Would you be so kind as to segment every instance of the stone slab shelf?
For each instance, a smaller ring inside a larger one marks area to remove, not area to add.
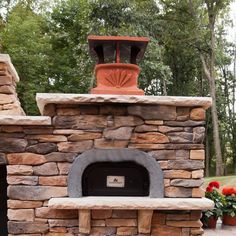
[[[209,108],[212,103],[212,99],[209,97],[191,97],[169,96],[151,96],[129,95],[120,95],[86,94],[71,94],[49,93],[46,94],[42,93],[37,93],[36,98],[38,107],[42,115],[48,115],[45,110],[46,106],[52,104],[101,104],[110,103],[140,104],[159,105],[176,106],[197,107],[201,107],[205,109]]]
[[[26,125],[24,126],[31,125],[39,126],[46,125],[51,125],[51,117],[47,116],[28,116],[10,115],[1,115],[0,118],[0,125]]]
[[[83,234],[89,234],[91,229],[91,209],[102,209],[100,210],[108,209],[113,209],[138,210],[138,234],[149,234],[151,231],[151,224],[152,220],[153,210],[202,210],[211,209],[214,207],[214,203],[210,200],[205,198],[160,198],[138,197],[83,197],[81,198],[53,198],[49,200],[48,206],[54,209],[77,209],[79,212],[79,232]]]
[[[160,198],[138,197],[84,197],[80,198],[53,198],[49,200],[48,206],[55,209],[118,209],[133,210],[135,209],[140,210],[144,209],[145,210],[200,210],[213,209],[214,204],[211,200],[204,198]]]

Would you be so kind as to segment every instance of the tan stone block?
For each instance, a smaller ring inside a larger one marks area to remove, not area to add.
[[[190,119],[193,120],[199,121],[201,120],[205,120],[206,116],[206,113],[204,109],[202,108],[195,108],[191,110],[190,115]]]
[[[11,94],[0,94],[0,103],[1,105],[6,104],[12,103],[16,101],[16,96]]]
[[[55,227],[78,227],[78,219],[50,219],[48,220],[49,226],[50,228]]]
[[[132,143],[134,144],[130,144],[129,143],[128,148],[132,148],[139,149],[147,151],[158,149],[163,149],[165,148],[165,144],[156,144],[140,143]]]
[[[190,228],[182,228],[182,236],[190,236]]]
[[[92,220],[92,226],[99,226],[97,227],[105,226],[105,220]]]
[[[7,183],[11,185],[20,185],[18,184],[27,185],[37,185],[38,183],[38,177],[36,176],[8,176],[7,179]]]
[[[192,227],[202,227],[202,224],[200,220],[196,220],[198,221],[166,221],[166,225],[176,227],[181,227],[185,228]]]
[[[194,235],[202,235],[204,232],[205,231],[201,228],[191,228],[191,234]],[[225,236],[226,236],[226,235],[225,234]]]
[[[15,209],[20,209],[37,208],[42,206],[43,204],[43,202],[39,201],[28,201],[12,200],[8,200],[8,208]]]
[[[41,234],[19,234],[16,236],[41,236]],[[12,234],[8,234],[8,236],[15,236],[15,233],[14,235]]]
[[[2,132],[11,133],[19,133],[23,131],[23,128],[20,126],[2,126],[1,129]]]
[[[68,141],[72,141],[75,142],[73,141],[87,140],[98,139],[102,137],[102,134],[97,132],[83,132],[82,130],[82,133],[75,133],[71,134],[68,138]]]
[[[135,133],[132,135],[131,142],[134,143],[169,143],[169,141],[168,137],[163,134],[156,132],[148,132],[144,133]]]
[[[165,196],[168,197],[191,197],[192,195],[192,190],[191,188],[177,187],[169,186],[171,187],[166,187],[165,190]]]
[[[11,85],[13,81],[12,80],[12,76],[0,76],[0,86],[3,85]]]
[[[33,174],[33,170],[32,166],[22,165],[9,165],[11,166],[7,166],[7,171],[8,175],[31,175]]]
[[[57,108],[56,112],[58,116],[59,115],[61,116],[74,115],[79,115],[81,114],[79,109],[71,108]]]
[[[162,170],[168,169],[168,161],[158,161],[159,164]]]
[[[0,86],[0,93],[7,94],[14,94],[15,92],[15,87],[12,85],[2,85],[4,86]]]
[[[137,220],[135,219],[106,219],[106,226],[118,227],[127,226],[137,226]]]
[[[62,152],[70,152],[81,153],[92,148],[93,144],[93,141],[91,140],[84,140],[86,141],[69,142],[61,142],[57,144],[58,148],[59,151]]]
[[[129,142],[125,140],[126,141],[122,140],[112,140],[100,139],[96,139],[94,142],[94,147],[97,148],[102,148],[106,149],[115,148],[125,148],[127,147]]]
[[[85,234],[89,234],[91,230],[91,210],[79,210],[79,232]]]
[[[204,176],[204,170],[194,170],[196,171],[192,171],[192,178],[196,179],[195,178],[197,179],[198,178],[203,178]]]
[[[89,236],[99,236],[112,235],[116,235],[116,228],[114,227],[93,227],[91,230],[91,234],[90,232]]]
[[[92,219],[104,219],[111,218],[112,214],[112,210],[92,210]]]
[[[103,134],[104,138],[110,140],[128,140],[132,137],[131,136],[133,129],[132,127],[120,127],[118,128],[108,128],[104,129]]]
[[[156,125],[163,125],[163,120],[145,120],[145,124]]]
[[[153,211],[151,210],[139,210],[138,213],[138,232],[141,233],[147,234],[150,233],[151,229],[151,225],[152,221]]]
[[[142,132],[140,133],[144,132],[147,132],[158,131],[158,126],[154,125],[150,125],[145,124],[138,126],[135,128],[135,132]]]
[[[65,142],[67,141],[67,137],[62,135],[54,135],[46,134],[44,135],[27,135],[27,139],[31,139],[38,140],[40,142]]]
[[[8,163],[11,165],[39,165],[45,163],[46,161],[45,157],[43,155],[31,153],[11,153],[13,154],[8,154],[7,157]]]
[[[178,178],[187,179],[191,178],[191,173],[190,171],[182,170],[165,170],[163,171],[164,177],[165,178],[173,179]]]
[[[190,150],[190,159],[197,160],[204,160],[205,158],[205,150]]]
[[[67,186],[67,176],[52,176],[48,177],[39,177],[39,185],[54,186]]]
[[[8,215],[7,215],[9,220],[20,221],[34,221],[34,210],[32,209],[8,209]]]
[[[164,179],[164,187],[166,187],[170,186],[170,179]]]
[[[204,180],[202,179],[174,179],[172,180],[171,181],[171,185],[174,186],[187,187],[191,188],[189,187],[199,187],[203,184]]]
[[[162,133],[175,132],[179,132],[184,130],[184,128],[182,127],[177,127],[163,126],[158,126],[158,131]]]
[[[57,163],[57,164],[59,171],[60,175],[67,175],[68,174],[70,169],[72,165],[71,163],[63,162],[61,163]]]
[[[43,235],[46,236],[74,236],[74,234],[70,233],[62,233],[54,232],[50,232]]]
[[[48,207],[40,207],[42,208],[37,208],[35,211],[35,216],[39,218],[43,218],[50,219],[50,218],[57,219],[77,219],[78,217],[78,211],[76,210],[72,210],[62,209],[64,210],[56,209],[52,209]]]
[[[199,198],[201,198],[205,196],[205,190],[200,187],[198,188],[193,188],[192,191],[192,197]]]
[[[117,230],[117,235],[123,236],[136,235],[137,233],[137,228],[135,227],[118,227]]]

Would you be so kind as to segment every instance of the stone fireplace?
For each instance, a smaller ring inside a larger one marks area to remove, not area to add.
[[[174,97],[123,95],[85,94],[37,94],[37,103],[42,116],[0,115],[1,136],[0,147],[0,164],[7,170],[5,176],[8,186],[8,193],[7,210],[8,224],[2,236],[75,236],[90,235],[96,236],[121,235],[164,236],[168,235],[181,236],[195,236],[203,234],[202,225],[200,221],[202,210],[211,209],[214,204],[209,200],[204,198],[204,191],[200,188],[203,183],[205,154],[203,141],[205,132],[205,110],[211,106],[211,98],[193,97]],[[1,192],[1,199],[6,202],[6,193]]]

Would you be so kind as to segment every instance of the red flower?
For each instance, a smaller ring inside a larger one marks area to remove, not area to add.
[[[213,188],[214,187],[218,189],[219,189],[220,186],[219,182],[215,181],[213,181],[209,183],[209,186]]]
[[[226,196],[231,195],[236,193],[236,189],[232,187],[224,187],[222,191],[222,194]]]
[[[206,188],[206,192],[212,192],[213,191],[213,187],[209,186]]]

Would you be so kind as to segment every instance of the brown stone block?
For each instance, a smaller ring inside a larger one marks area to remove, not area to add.
[[[158,131],[162,133],[177,132],[183,131],[185,129],[182,127],[176,127],[162,126],[158,126]]]
[[[154,150],[156,151],[152,151],[148,153],[157,160],[172,160],[176,159],[175,152],[174,150]]]
[[[91,210],[86,209],[83,209],[79,210],[79,232],[85,234],[89,234],[91,230]]]
[[[37,185],[38,183],[38,177],[36,176],[12,176],[12,175],[7,177],[7,183],[11,185],[21,185],[19,184],[26,185]]]
[[[205,158],[205,150],[190,150],[190,159],[195,160],[204,160]]]
[[[190,228],[182,228],[182,236],[190,236]]]
[[[168,137],[163,134],[156,132],[148,132],[146,133],[135,133],[132,135],[131,142],[134,143],[164,143],[168,143],[169,141]]]
[[[123,236],[136,235],[137,233],[137,228],[135,227],[118,227],[117,230],[117,235]]]
[[[182,232],[181,228],[179,228],[163,225],[156,225],[155,227],[155,224],[152,228],[152,230],[151,235],[154,236],[172,236],[170,235],[177,236],[182,236]]]
[[[163,125],[164,121],[162,120],[145,120],[145,124],[152,125]]]
[[[68,137],[68,141],[72,141],[72,142],[84,140],[88,140],[97,139],[102,137],[102,134],[97,132],[87,132],[83,131],[82,133],[76,133],[72,134]]]
[[[162,170],[168,169],[168,161],[158,161],[159,164]]]
[[[12,76],[0,76],[0,86],[5,85],[11,85],[12,83]]]
[[[61,163],[56,164],[58,165],[58,167],[60,175],[68,175],[70,169],[72,164],[70,163],[63,162]]]
[[[7,166],[7,171],[8,175],[32,175],[33,173],[33,168],[32,166],[22,165],[9,165],[11,166]]]
[[[129,144],[128,147],[129,148],[142,149],[140,150],[148,151],[158,149],[165,149],[165,144],[155,144],[139,143],[132,143],[134,144]]]
[[[171,185],[173,186],[188,187],[192,188],[193,187],[198,187],[202,185],[204,181],[203,179],[174,179],[172,180],[171,181]]]
[[[40,135],[44,134],[48,135],[46,134],[51,134],[53,133],[53,129],[52,127],[40,126],[30,126],[30,129],[29,126],[24,126],[24,133],[30,135],[35,135],[39,134]]]
[[[115,127],[119,127],[123,126],[125,127],[142,125],[144,122],[143,120],[138,117],[134,116],[116,116],[114,117]]]
[[[32,209],[8,209],[8,213],[7,215],[9,220],[16,221],[34,221],[34,210]]]
[[[153,210],[139,210],[138,213],[138,232],[141,233],[147,234],[150,233],[151,229],[151,225],[153,213]]]
[[[45,156],[45,157],[48,163],[49,162],[73,162],[75,158],[77,155],[77,153],[65,153],[57,152],[53,152],[51,153],[50,153],[46,155]]]
[[[66,227],[52,227],[51,229],[50,227],[50,232],[54,232],[63,233],[67,232],[67,231]]]
[[[0,153],[0,165],[5,165],[7,163],[5,154],[4,153]]]
[[[184,132],[170,132],[169,134],[168,132],[168,137],[171,143],[191,143],[193,140],[193,135],[192,133]]]
[[[70,233],[66,233],[54,232],[50,232],[43,235],[44,236],[74,236],[74,234]]]
[[[44,223],[36,222],[21,222],[9,221],[8,224],[8,233],[13,234],[23,234],[40,233],[46,233],[48,230],[48,224]]]
[[[113,104],[112,105],[102,104],[100,107],[100,114],[103,115],[109,115],[118,116],[127,115],[127,107],[125,105]]]
[[[34,175],[39,175],[48,176],[57,175],[59,173],[58,170],[56,163],[52,162],[48,163],[46,163],[42,165],[36,166],[33,167]]]
[[[91,140],[85,140],[87,141],[70,142],[62,142],[57,144],[58,146],[58,150],[61,152],[70,152],[81,153],[92,148],[93,144],[93,141]]]
[[[137,220],[135,219],[106,219],[106,226],[116,227],[129,226],[137,226]]]
[[[92,219],[104,219],[111,218],[112,214],[112,210],[92,210]]]
[[[205,120],[206,116],[205,111],[203,108],[195,108],[191,110],[190,115],[190,119],[193,120],[199,121],[201,120]]]
[[[62,135],[45,134],[43,135],[27,135],[27,139],[31,139],[38,140],[40,142],[65,142],[67,141],[67,137]]]
[[[11,165],[18,165],[16,164],[25,165],[39,165],[45,163],[46,161],[45,157],[43,155],[31,153],[11,153],[13,154],[8,154],[7,157],[8,163]]]
[[[38,143],[27,147],[26,150],[28,152],[30,152],[40,154],[47,154],[52,152],[56,152],[57,150],[57,145],[54,143]]]
[[[189,159],[190,155],[190,151],[188,150],[177,150],[175,151],[176,157],[176,159]]]
[[[105,128],[107,125],[107,117],[105,116],[99,115],[93,116],[95,115],[81,115],[77,116],[55,116],[53,119],[53,124],[56,128],[71,129],[77,129],[86,130],[93,129],[91,130]]]
[[[0,141],[0,152],[9,153],[13,153],[24,152],[27,145],[27,141],[25,139],[11,138],[1,138]]]
[[[152,221],[152,225],[165,225],[166,218],[166,214],[164,213],[158,212],[154,212],[153,214]]]
[[[127,147],[129,142],[125,140],[112,140],[100,139],[96,139],[94,142],[94,147],[97,148],[102,148],[106,149],[115,148],[125,148]]]
[[[28,201],[12,200],[8,200],[8,208],[15,209],[28,209],[41,207],[43,204],[43,202],[39,201]]]
[[[106,138],[104,139],[113,140],[129,140],[131,137],[131,133],[132,135],[133,128],[129,127],[121,127],[117,128],[108,128],[104,129],[103,134],[103,136]]]
[[[62,209],[64,210],[56,209],[52,209],[48,207],[40,207],[42,208],[37,208],[35,211],[35,216],[39,218],[43,218],[50,219],[50,218],[57,219],[78,219],[78,211],[76,210],[72,210]]]
[[[39,177],[39,185],[52,186],[67,186],[67,177],[65,176],[51,176],[49,177]]]
[[[166,220],[171,221],[169,220],[178,221],[185,221],[190,219],[190,214],[184,214],[178,213],[180,214],[167,214],[166,216]]]
[[[168,162],[168,168],[171,169],[190,170],[203,169],[204,167],[204,162],[200,160],[171,160],[169,161]]]
[[[193,127],[205,125],[205,121],[198,121],[189,120],[185,121],[164,121],[164,125],[178,127]]]
[[[63,197],[67,196],[67,188],[65,187],[55,187],[49,186],[51,187],[45,186],[23,186],[19,185],[17,186],[9,186],[8,189],[8,196],[10,199],[21,200],[29,200],[27,201],[33,200],[37,200],[35,201],[42,200],[47,200],[53,197]]]
[[[166,223],[168,226],[179,227],[187,228],[190,227],[202,227],[202,224],[200,220],[194,221],[188,221],[184,220],[186,221],[166,221]]]
[[[5,125],[1,127],[1,131],[3,132],[10,133],[19,133],[23,131],[23,130],[22,126],[5,126]]]
[[[170,186],[170,179],[164,179],[164,187],[166,187]]]
[[[174,179],[179,178],[183,179],[187,179],[191,178],[191,173],[190,171],[182,170],[166,170],[162,173],[164,174],[164,178]]]
[[[112,218],[118,218],[123,219],[121,218],[129,219],[133,219],[137,218],[137,211],[135,210],[113,210],[112,213]]]
[[[203,127],[196,127],[194,128],[193,129],[193,142],[196,143],[202,143],[204,142],[205,134],[205,128]]]
[[[81,113],[79,109],[77,108],[57,108],[56,111],[57,115],[62,116],[69,116],[80,115]]]
[[[175,120],[176,118],[176,107],[172,106],[158,105],[131,105],[133,106],[128,106],[128,112],[130,115],[134,115],[144,118],[142,119],[155,120]]]
[[[171,187],[166,187],[165,190],[165,196],[168,197],[191,197],[192,195],[192,189],[190,188],[179,187],[175,187],[169,186]]]
[[[190,216],[192,221],[193,220],[197,220],[201,219],[202,215],[202,212],[200,211],[191,211]]]
[[[0,93],[5,94],[14,94],[15,92],[15,87],[11,85],[2,85],[4,86],[0,86]]]
[[[148,132],[154,132],[152,131],[157,132],[158,130],[158,126],[154,125],[150,125],[145,124],[138,126],[135,128],[135,132],[141,132],[139,133]]]
[[[114,227],[92,227],[90,234],[90,236],[100,236],[115,235],[116,233],[116,228]]]

